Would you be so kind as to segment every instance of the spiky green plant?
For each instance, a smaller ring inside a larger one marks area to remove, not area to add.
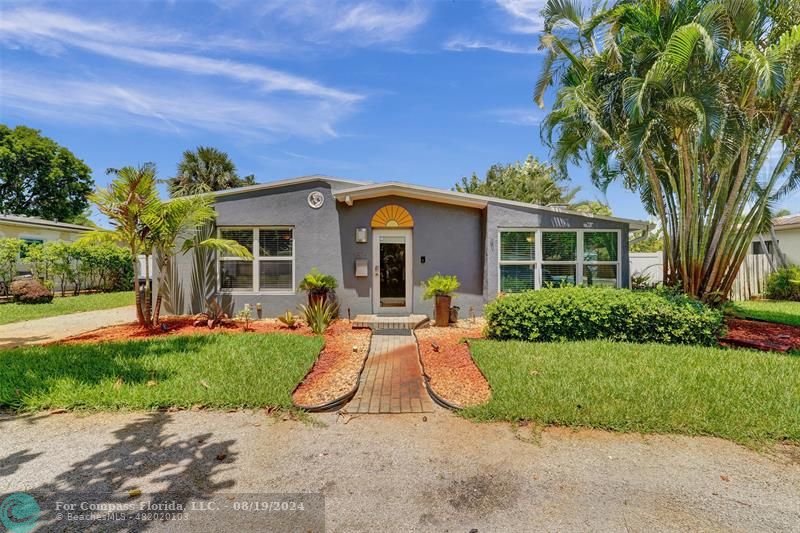
[[[310,328],[315,334],[319,335],[323,334],[331,323],[337,318],[339,310],[339,305],[331,300],[315,300],[306,305],[301,304],[299,307],[303,315],[305,321]]]

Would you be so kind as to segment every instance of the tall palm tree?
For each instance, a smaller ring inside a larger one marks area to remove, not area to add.
[[[254,176],[250,175],[243,178],[238,177],[235,165],[230,158],[227,153],[212,147],[199,146],[194,151],[186,150],[181,161],[178,165],[176,176],[167,180],[169,193],[171,197],[199,194],[255,184]]]
[[[156,189],[156,168],[154,164],[148,163],[137,167],[128,166],[120,169],[109,169],[109,173],[117,176],[107,188],[100,188],[88,198],[97,206],[100,212],[106,216],[113,227],[112,231],[99,230],[90,233],[86,238],[102,240],[110,238],[125,245],[130,250],[133,265],[137,320],[142,325],[149,325],[149,317],[145,317],[140,289],[139,274],[139,255],[146,250],[149,228],[143,223],[143,219],[155,213],[160,203]]]
[[[602,188],[618,178],[640,194],[647,210],[660,218],[664,239],[665,281],[681,285],[686,293],[712,303],[726,298],[754,236],[769,225],[772,204],[800,184],[800,0],[665,0],[619,1],[608,7],[588,14],[578,0],[549,0],[544,10],[545,30],[540,42],[548,54],[534,96],[541,106],[548,87],[557,86],[554,105],[543,125],[543,136],[552,148],[554,161],[564,170],[568,162],[581,158],[591,163],[593,181]]]

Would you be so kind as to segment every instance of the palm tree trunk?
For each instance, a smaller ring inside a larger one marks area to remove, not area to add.
[[[145,326],[146,323],[142,308],[142,301],[140,289],[139,274],[139,263],[138,256],[134,252],[132,261],[133,265],[134,278],[133,280],[135,296],[135,302],[137,321],[141,326]]]

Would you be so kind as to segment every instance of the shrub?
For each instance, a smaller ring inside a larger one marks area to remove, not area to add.
[[[456,276],[447,276],[439,274],[435,274],[422,284],[424,290],[423,299],[427,300],[437,296],[449,296],[461,286]]]
[[[318,300],[312,302],[307,305],[301,305],[299,306],[304,316],[306,322],[313,332],[318,335],[323,334],[330,324],[338,317],[339,306],[335,302],[328,300],[323,301]]]
[[[290,329],[294,329],[297,325],[297,318],[289,309],[283,315],[278,317],[278,320]]]
[[[10,290],[15,302],[29,304],[35,304],[50,303],[53,298],[53,293],[45,287],[42,283],[35,279],[31,278],[17,280],[11,283]]]
[[[335,277],[331,275],[321,273],[315,266],[304,277],[300,284],[299,289],[312,294],[326,294],[333,291],[338,287],[338,283]]]
[[[767,280],[765,292],[765,296],[770,299],[800,301],[800,267],[796,266],[792,266],[778,270],[769,275]]]
[[[685,296],[665,291],[634,292],[626,289],[571,287],[547,289],[503,296],[488,304],[485,310],[488,337],[501,340],[556,341],[604,339],[617,341],[715,345],[723,329],[723,314]]]

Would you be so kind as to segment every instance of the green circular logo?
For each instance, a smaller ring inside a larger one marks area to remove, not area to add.
[[[33,497],[25,493],[18,492],[9,495],[0,504],[0,522],[10,533],[26,533],[33,529],[41,513],[40,507]]]

